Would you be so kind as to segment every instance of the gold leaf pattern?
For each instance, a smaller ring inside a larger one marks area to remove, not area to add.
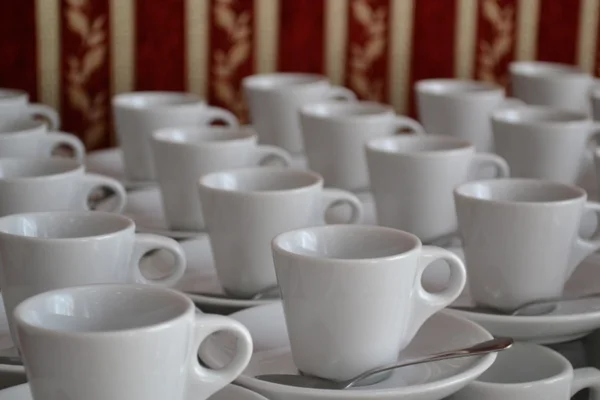
[[[478,58],[478,69],[477,74],[479,79],[490,82],[498,83],[504,86],[508,85],[508,74],[504,70],[499,77],[496,72],[500,63],[509,55],[515,41],[514,32],[514,20],[515,10],[512,4],[502,7],[498,0],[483,0],[482,7],[482,14],[484,19],[489,23],[493,30],[494,34],[491,39],[482,41],[479,46],[480,50]]]

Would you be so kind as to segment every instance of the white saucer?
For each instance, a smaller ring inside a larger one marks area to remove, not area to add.
[[[509,316],[457,310],[449,310],[448,312],[465,317],[479,324],[496,336],[508,336],[520,341],[526,341],[544,344],[562,343],[583,337],[600,327],[600,298],[586,299],[564,303],[551,313],[538,316]],[[581,296],[585,294],[600,292],[600,254],[596,253],[586,259],[575,271],[565,286],[565,296]],[[464,293],[456,300],[455,305],[466,306],[474,306],[466,284]],[[462,249],[451,249],[456,253],[462,256]]]
[[[210,400],[267,400],[266,398],[257,393],[236,385],[230,384],[225,387],[221,390],[208,398]],[[0,391],[0,400],[33,400],[30,391],[28,382],[20,385],[5,389]],[[137,399],[130,399],[133,400],[139,400]]]
[[[236,383],[255,391],[272,400],[367,399],[438,400],[450,395],[474,380],[492,364],[497,355],[493,354],[484,356],[431,363],[402,368],[394,371],[390,378],[382,382],[366,387],[353,388],[343,391],[302,388],[271,383],[255,379],[256,375],[272,373],[297,373],[291,355],[281,302],[244,310],[229,316],[244,324],[250,331],[254,345],[254,354],[249,365],[243,373],[236,379]],[[469,345],[493,338],[484,329],[465,319],[442,312],[435,315],[426,322],[407,349],[399,357],[413,357]],[[202,360],[214,369],[225,364],[235,352],[235,338],[227,333],[219,333],[208,339],[201,348],[200,353]]]

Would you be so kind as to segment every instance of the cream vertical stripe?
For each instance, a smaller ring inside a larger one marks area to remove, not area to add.
[[[454,69],[456,77],[466,79],[473,78],[474,61],[476,50],[476,44],[477,16],[478,4],[477,0],[458,0],[456,4],[457,9],[456,12],[457,18],[455,34],[455,59]]]
[[[389,50],[390,102],[399,113],[406,113],[408,109],[409,94],[412,89],[409,84],[412,48],[414,2],[419,0],[390,0],[390,17],[389,36],[390,42]]]
[[[326,74],[330,79],[333,84],[340,85],[344,83],[344,77],[346,58],[346,52],[348,36],[347,28],[348,24],[348,14],[349,0],[326,0],[325,7],[325,18],[326,40],[325,45],[326,51],[325,66]]]
[[[60,111],[60,84],[61,80],[60,65],[60,11],[59,0],[36,0],[35,4],[36,14],[36,24],[38,67],[38,90],[40,102],[44,103]]]
[[[208,0],[186,0],[186,20],[187,84],[188,90],[205,98],[208,94],[208,68],[210,60],[208,56],[209,12]]]
[[[134,47],[135,23],[134,0],[110,0],[110,19],[112,35],[111,45],[112,63],[112,94],[132,91],[134,87],[134,61],[135,54]]]
[[[279,0],[255,0],[255,57],[255,70],[259,73],[266,73],[275,72],[277,65],[277,54],[279,31]]]
[[[595,61],[598,24],[598,17],[600,9],[600,0],[582,0],[580,8],[579,26],[578,57],[578,65],[585,71],[591,73],[593,72]]]
[[[537,55],[538,26],[539,20],[540,0],[518,0],[517,19],[517,31],[516,54],[516,60],[534,60]]]

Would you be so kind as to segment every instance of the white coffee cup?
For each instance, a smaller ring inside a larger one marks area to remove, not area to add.
[[[176,126],[203,126],[222,119],[228,126],[238,126],[238,120],[231,112],[221,108],[208,106],[201,98],[191,93],[150,91],[119,94],[114,97],[112,102],[117,136],[123,152],[125,172],[128,179],[134,181],[147,181],[155,179],[150,141],[152,133],[158,129]]]
[[[369,186],[369,179],[365,157],[364,146],[367,141],[374,138],[393,135],[402,129],[408,129],[417,134],[424,133],[423,128],[417,121],[409,117],[397,115],[391,106],[373,102],[342,102],[338,101],[306,105],[300,109],[300,120],[305,149],[310,169],[315,171],[322,175],[325,181],[325,185],[348,190],[367,190]]]
[[[323,178],[314,172],[286,168],[264,167],[231,170],[209,174],[200,179],[200,199],[220,283],[225,291],[233,295],[242,297],[251,295],[276,283],[276,279],[270,247],[270,242],[277,234],[293,229],[325,223],[325,212],[332,206],[345,203],[351,206],[352,214],[349,223],[359,223],[362,217],[362,204],[356,196],[348,192],[337,189],[323,188]]]
[[[389,228],[363,225],[332,225],[323,227],[302,228],[278,235],[272,242],[273,256],[279,286],[281,291],[286,322],[294,363],[299,370],[307,374],[335,380],[349,379],[365,371],[397,360],[399,352],[409,344],[419,329],[429,317],[455,300],[463,289],[466,279],[465,265],[457,256],[448,250],[422,245],[417,237],[409,233]],[[421,283],[421,277],[426,268],[436,260],[444,260],[450,265],[451,275],[446,288],[437,293],[426,292]]]
[[[446,135],[466,140],[474,144],[477,151],[489,152],[493,150],[493,140],[489,117],[494,110],[511,105],[521,104],[518,100],[505,98],[505,89],[493,83],[454,79],[428,79],[418,81],[415,86],[419,119],[428,133]]]
[[[593,139],[600,136],[600,126],[592,121],[583,113],[542,106],[523,106],[513,109],[505,109],[494,112],[491,118],[495,144],[495,151],[508,162],[513,177],[518,177],[544,179],[570,184],[576,183],[585,159],[587,146]]]
[[[554,182],[532,179],[510,178],[464,183],[454,191],[457,214],[469,277],[470,295],[476,303],[508,311],[535,300],[562,296],[564,284],[581,261],[600,247],[600,233],[596,233],[589,239],[580,238],[578,234],[584,211],[592,211],[600,215],[600,204],[586,201],[586,192],[581,188]]]
[[[0,88],[0,123],[10,122],[14,120],[29,119],[36,117],[40,117],[47,121],[50,130],[56,130],[60,128],[60,118],[56,110],[44,104],[34,103],[29,103],[29,96],[26,92],[21,90]]]
[[[204,400],[236,378],[246,367],[252,354],[252,342],[249,332],[242,324],[228,317],[198,313],[192,301],[183,294],[172,290],[141,285],[122,285],[105,284],[73,287],[46,292],[25,300],[15,311],[18,335],[22,344],[21,350],[33,399],[75,399],[98,400],[116,399],[173,400]],[[237,337],[237,353],[228,365],[218,370],[208,369],[199,363],[197,353],[201,344],[208,336],[218,331],[229,331]]]
[[[576,66],[558,63],[535,61],[512,62],[509,67],[511,79],[511,87],[512,95],[528,104],[549,106],[589,114],[590,110],[589,98],[591,89],[594,83],[593,77]]]
[[[326,77],[321,75],[305,73],[274,73],[249,76],[243,79],[242,83],[248,101],[252,125],[256,128],[261,143],[275,145],[283,148],[291,153],[297,154],[303,152],[303,145],[298,113],[300,107],[304,105],[336,98],[348,100],[356,100],[356,95],[349,89],[338,86],[332,86]]]
[[[127,195],[121,183],[111,178],[95,174],[86,174],[83,165],[74,160],[59,158],[0,158],[0,216],[17,213],[43,211],[74,211],[89,210],[88,200],[91,194],[95,189],[105,187],[114,192],[116,201],[113,212],[121,212],[125,206]]]
[[[271,160],[277,160],[287,166],[291,164],[291,156],[284,150],[274,146],[257,144],[257,135],[250,126],[240,127],[171,128],[156,131],[153,135],[152,142],[153,156],[157,178],[161,191],[163,206],[167,222],[172,230],[197,231],[204,229],[204,224],[197,184],[199,178],[205,174],[222,170],[245,167],[258,166]]]
[[[43,122],[31,119],[22,119],[20,120],[11,120],[7,122],[0,121],[0,157],[17,157],[40,158],[48,158],[52,156],[53,150],[60,146],[67,146],[72,149],[74,157],[78,162],[83,163],[85,158],[85,148],[81,140],[73,134],[55,131],[48,131],[45,123]]]
[[[526,343],[515,343],[510,349],[500,352],[493,365],[482,374],[477,380],[472,382],[463,389],[451,396],[447,400],[532,400],[536,399],[551,400],[565,400],[570,399],[579,391],[587,388],[591,389],[593,399],[600,395],[600,371],[595,368],[589,367],[574,369],[569,361],[559,353],[549,348],[534,344]]]
[[[375,139],[367,143],[366,152],[372,192],[375,201],[378,225],[404,230],[413,233],[422,241],[429,242],[457,231],[457,222],[453,194],[453,190],[460,184],[476,178],[481,170],[488,166],[494,167],[498,177],[509,177],[509,168],[505,160],[496,155],[488,153],[476,153],[473,145],[463,140],[446,136],[429,134],[422,136],[403,136]]]
[[[117,214],[101,212],[43,212],[39,213],[15,214],[0,218],[0,285],[10,327],[14,337],[13,309],[21,302],[31,296],[50,290],[81,285],[101,283],[141,283],[172,287],[182,277],[186,267],[185,252],[177,242],[169,238],[148,234],[135,234],[135,223],[128,218]],[[174,265],[168,275],[155,279],[146,278],[140,269],[140,260],[147,252],[163,248],[174,255]]]

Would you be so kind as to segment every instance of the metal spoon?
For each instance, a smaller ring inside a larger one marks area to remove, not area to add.
[[[185,291],[185,293],[196,295],[201,295],[201,296],[217,298],[223,299],[240,300],[255,300],[274,299],[279,298],[279,285],[273,285],[267,287],[263,289],[251,296],[241,298],[232,296],[229,294],[199,292],[189,291]]]
[[[430,362],[456,358],[475,356],[501,351],[510,348],[513,343],[513,339],[509,338],[497,338],[492,340],[487,341],[465,348],[442,352],[373,369],[365,372],[353,378],[342,381],[334,381],[316,377],[303,375],[279,374],[271,374],[259,375],[254,377],[261,380],[284,385],[310,388],[340,390],[347,389],[353,386],[360,381],[372,375],[388,371],[402,367]]]

